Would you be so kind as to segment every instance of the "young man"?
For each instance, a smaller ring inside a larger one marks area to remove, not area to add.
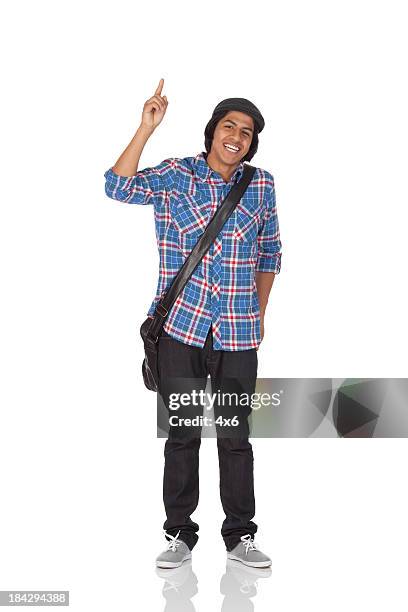
[[[166,317],[158,348],[158,364],[161,395],[168,409],[170,394],[204,390],[210,374],[213,394],[243,393],[250,397],[255,390],[257,371],[257,351],[264,335],[264,316],[275,274],[280,272],[281,250],[273,175],[258,167],[248,188]],[[105,192],[110,198],[129,203],[154,206],[156,230],[160,259],[160,271],[156,294],[147,314],[152,317],[157,304],[232,186],[242,175],[244,161],[250,161],[258,148],[258,134],[264,128],[264,119],[255,105],[243,98],[230,98],[218,103],[205,129],[205,151],[193,157],[164,159],[158,166],[138,170],[140,156],[147,141],[164,117],[168,104],[167,97],[161,95],[164,82],[161,78],[154,95],[145,102],[140,125],[131,141],[114,166],[105,172]],[[253,538],[258,526],[252,521],[255,511],[253,479],[253,456],[247,420],[251,409],[242,405],[225,406],[217,399],[214,404],[220,474],[220,497],[226,517],[221,530],[228,557],[254,567],[267,567],[272,561],[256,547]],[[170,424],[164,451],[165,458],[163,492],[167,520],[163,525],[168,542],[167,549],[155,560],[158,567],[176,567],[189,558],[197,540],[198,525],[190,519],[198,503],[198,457],[201,440],[201,426]],[[179,406],[175,421],[202,414],[203,406]],[[238,429],[230,424],[233,416],[238,416]]]

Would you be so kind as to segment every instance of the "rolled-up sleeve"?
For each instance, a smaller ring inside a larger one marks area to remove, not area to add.
[[[118,201],[133,204],[146,205],[161,202],[165,198],[166,192],[171,190],[174,180],[175,173],[177,170],[177,158],[167,158],[156,166],[146,168],[136,172],[134,176],[127,177],[116,174],[111,167],[104,173],[105,181],[105,192],[108,197]]]
[[[265,196],[266,198],[266,211],[257,237],[258,245],[258,255],[256,267],[256,271],[265,272],[273,272],[279,274],[281,267],[281,244],[278,218],[277,213],[275,188],[273,176],[268,173],[267,187]]]

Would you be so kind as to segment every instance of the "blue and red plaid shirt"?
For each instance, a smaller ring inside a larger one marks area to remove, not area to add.
[[[258,347],[261,341],[259,304],[256,286],[256,271],[280,273],[281,247],[273,175],[258,167],[245,193],[167,315],[163,329],[173,338],[189,345],[203,347],[208,331],[212,325],[213,349],[231,351],[244,350]],[[152,316],[158,302],[164,294],[214,214],[234,183],[240,179],[244,164],[240,162],[228,183],[206,163],[206,153],[202,152],[194,157],[166,159],[156,166],[137,171],[136,176],[126,177],[118,175],[110,168],[105,173],[105,192],[108,197],[131,204],[153,205],[160,262],[158,283],[155,297],[146,315]]]

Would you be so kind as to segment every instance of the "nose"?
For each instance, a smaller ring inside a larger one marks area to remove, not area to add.
[[[240,141],[239,132],[235,130],[231,133],[231,141],[236,144],[240,144]]]

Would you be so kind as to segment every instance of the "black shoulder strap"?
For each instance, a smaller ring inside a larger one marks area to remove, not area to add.
[[[242,176],[239,182],[235,183],[219,207],[207,226],[204,232],[188,256],[172,282],[166,293],[157,304],[151,326],[149,327],[148,334],[153,341],[156,342],[167,315],[177,298],[185,286],[195,270],[226,222],[245,192],[253,177],[257,168],[245,162]]]

